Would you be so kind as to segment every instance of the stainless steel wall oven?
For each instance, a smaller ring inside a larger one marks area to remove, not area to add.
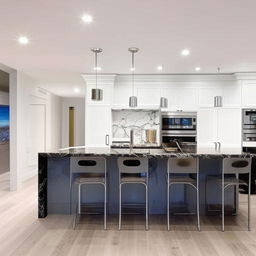
[[[162,112],[161,119],[161,140],[163,147],[167,147],[175,149],[182,151],[195,151],[196,149],[197,122],[197,112]]]

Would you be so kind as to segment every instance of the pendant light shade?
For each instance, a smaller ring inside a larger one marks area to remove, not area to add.
[[[134,73],[135,69],[134,58],[134,54],[139,51],[139,49],[135,47],[131,47],[127,50],[130,52],[131,52],[132,58],[132,65],[131,69],[132,73],[132,96],[129,97],[129,107],[130,107],[134,108],[138,106],[138,102],[137,98],[134,94]]]
[[[98,60],[97,55],[103,51],[101,48],[91,48],[91,50],[95,55],[95,64],[94,68],[95,72],[95,88],[92,89],[91,94],[91,99],[95,101],[99,101],[103,100],[103,90],[101,89],[96,88],[98,87]]]
[[[161,97],[160,100],[160,108],[168,108],[168,99],[164,97]]]
[[[91,92],[92,100],[99,101],[103,100],[103,90],[101,89],[97,89],[93,88]]]

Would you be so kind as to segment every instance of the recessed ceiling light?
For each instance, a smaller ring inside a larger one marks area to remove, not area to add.
[[[98,66],[99,67],[96,67],[92,68],[96,71],[97,69],[97,71],[101,71],[102,69],[102,68]]]
[[[186,56],[190,55],[190,51],[188,49],[184,49],[181,51],[181,55]]]
[[[195,67],[195,71],[200,71],[202,69],[199,67]]]
[[[131,67],[130,70],[131,71],[135,71],[135,68]]]
[[[161,65],[157,66],[157,70],[160,71],[164,70],[163,69],[163,67],[164,66]]]
[[[74,87],[74,91],[75,93],[79,93],[80,92],[80,88],[76,87],[75,89]]]
[[[29,39],[25,36],[21,36],[18,38],[18,42],[23,45],[27,45],[29,43]]]
[[[93,17],[92,16],[88,14],[84,14],[81,18],[84,23],[88,24],[93,22]]]

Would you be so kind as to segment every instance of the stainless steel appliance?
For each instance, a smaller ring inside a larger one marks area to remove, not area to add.
[[[197,117],[196,112],[162,112],[161,119],[162,131],[171,131],[174,135],[174,133],[179,134],[187,134],[185,133],[191,134],[196,133],[196,121]]]
[[[243,109],[243,142],[254,142],[252,145],[254,144],[255,147],[256,139],[256,109]],[[251,144],[246,143],[246,147],[247,146]]]
[[[161,119],[161,140],[163,147],[171,151],[171,150],[175,151],[194,152],[196,151],[196,146],[197,124],[197,112],[177,112],[162,112]]]

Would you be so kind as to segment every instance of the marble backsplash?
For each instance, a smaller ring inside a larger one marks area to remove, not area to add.
[[[112,142],[119,141],[130,141],[130,130],[133,129],[134,131],[134,145],[144,145],[146,142],[146,136],[145,129],[157,129],[157,145],[161,144],[160,143],[160,110],[112,110]]]

